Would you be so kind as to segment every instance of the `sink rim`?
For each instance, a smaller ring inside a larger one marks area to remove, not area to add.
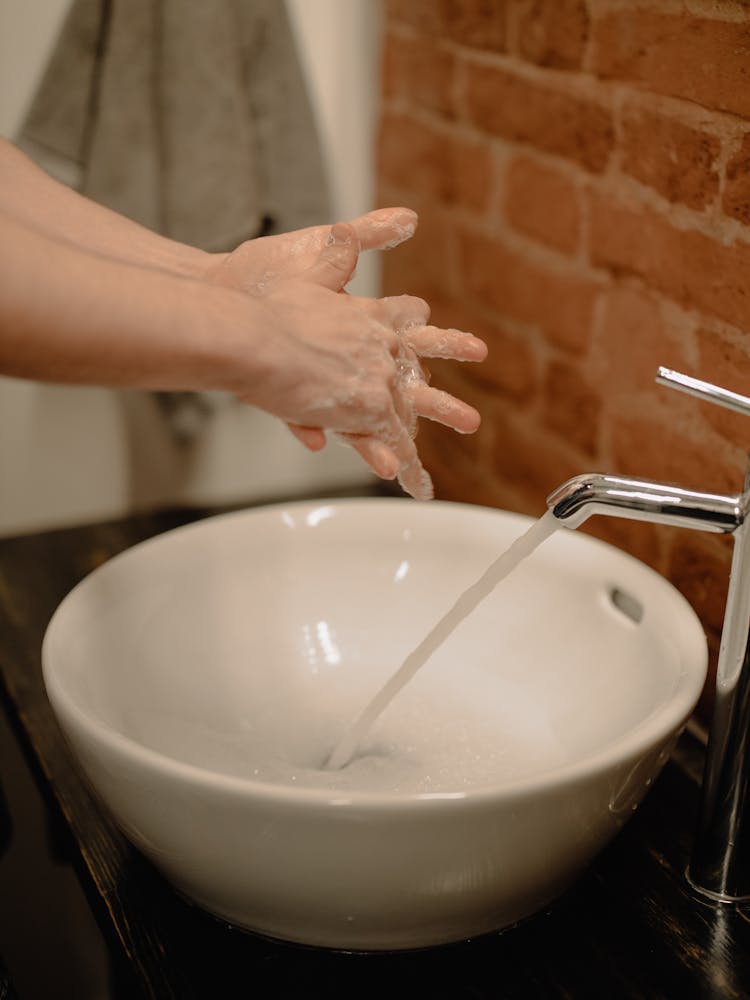
[[[705,683],[708,657],[705,634],[693,607],[665,577],[634,557],[612,545],[585,534],[576,534],[581,544],[612,553],[654,580],[685,609],[696,639],[694,663],[683,663],[676,689],[668,701],[650,713],[632,729],[601,748],[549,770],[496,784],[445,792],[376,792],[300,787],[226,774],[186,762],[148,747],[114,729],[85,711],[66,690],[53,665],[54,647],[64,626],[65,608],[96,579],[148,547],[215,523],[308,508],[398,505],[416,511],[419,507],[460,510],[516,520],[519,525],[532,524],[536,519],[513,511],[451,501],[433,500],[427,504],[404,498],[357,497],[308,499],[262,505],[210,516],[149,538],[116,555],[82,579],[59,604],[46,629],[42,646],[42,669],[45,686],[52,705],[71,727],[81,729],[89,740],[159,776],[214,793],[229,794],[257,803],[343,809],[388,813],[441,808],[449,801],[452,809],[519,800],[565,788],[638,759],[657,743],[678,734],[688,721]]]

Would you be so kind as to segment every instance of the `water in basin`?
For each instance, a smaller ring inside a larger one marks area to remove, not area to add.
[[[557,529],[557,522],[549,510],[543,517],[529,528],[492,562],[479,579],[463,591],[448,612],[442,616],[404,661],[402,665],[370,701],[345,731],[325,764],[326,769],[337,769],[349,763],[376,720],[436,651],[475,608],[543,542]]]

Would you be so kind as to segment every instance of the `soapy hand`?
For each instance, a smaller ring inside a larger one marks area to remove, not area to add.
[[[332,430],[353,447],[383,479],[398,477],[405,491],[423,500],[432,496],[432,484],[420,461],[414,441],[418,416],[426,416],[467,434],[478,428],[478,411],[447,393],[430,387],[419,357],[444,357],[481,361],[487,347],[473,335],[454,330],[443,330],[429,325],[429,308],[423,300],[409,296],[380,299],[359,298],[339,294],[350,279],[357,262],[359,241],[354,224],[341,223],[333,227],[312,264],[291,278],[269,281],[263,290],[256,288],[271,313],[269,323],[277,332],[268,346],[268,378],[254,388],[249,401],[285,419],[302,442],[315,451],[325,444],[325,430]]]
[[[347,251],[334,255],[328,251],[335,227],[320,226],[245,242],[232,253],[215,258],[207,273],[208,280],[255,295],[269,296],[284,283],[296,278],[318,284],[334,292],[343,292],[355,271],[358,255],[363,250],[390,249],[410,238],[416,230],[417,216],[412,210],[400,207],[375,210],[349,222],[350,234],[342,239]],[[415,435],[418,415],[437,420],[466,434],[478,429],[478,412],[448,394],[429,387],[427,374],[419,363],[419,357],[438,357],[466,361],[482,361],[486,355],[485,344],[470,334],[455,330],[442,330],[429,324],[429,307],[421,300],[405,296],[393,298],[356,300],[359,308],[383,327],[399,334],[398,348],[393,355],[396,362],[396,387],[392,393],[397,415],[410,439]],[[397,475],[408,493],[426,495],[431,489],[429,479],[416,458],[416,449],[403,442],[395,446],[392,439],[395,427],[391,424],[390,441],[369,433],[354,434],[338,428],[340,437],[353,446],[378,475],[389,479]],[[290,429],[307,448],[317,451],[326,445],[325,425],[305,426],[289,423]]]
[[[230,253],[214,255],[206,271],[206,278],[212,282],[255,294],[265,294],[281,282],[304,275],[316,262],[330,239],[333,227],[329,225],[320,225],[291,232],[248,240]],[[391,249],[413,236],[417,225],[417,214],[408,208],[397,207],[375,210],[350,221],[360,251]],[[350,273],[339,277],[347,282],[353,277],[354,267]],[[342,291],[344,284],[332,290]]]
[[[418,417],[425,416],[463,432],[475,431],[480,417],[472,407],[430,386],[421,358],[438,357],[478,361],[486,355],[485,344],[468,334],[430,326],[428,305],[410,296],[387,299],[355,298],[345,293],[361,250],[393,248],[415,233],[417,214],[406,208],[380,209],[338,226],[319,226],[244,243],[230,254],[210,254],[153,232],[55,182],[11,144],[0,138],[0,251],[4,280],[0,284],[0,372],[14,377],[54,382],[168,391],[228,390],[286,420],[309,449],[321,448],[330,429],[354,446],[380,476],[397,477],[414,496],[431,496],[431,484],[420,463],[414,441]]]
[[[396,370],[395,401],[402,427],[412,440],[416,436],[418,417],[424,417],[441,423],[461,433],[472,433],[479,428],[480,415],[474,408],[446,392],[429,385],[429,373],[419,360],[424,357],[443,358],[466,361],[482,361],[487,353],[485,344],[470,333],[452,329],[441,329],[429,324],[429,306],[421,299],[405,295],[391,298],[356,300],[362,310],[398,336],[398,349],[395,356]],[[396,458],[392,449],[374,434],[357,438],[349,436],[347,440],[379,475],[392,479]],[[396,474],[405,491],[418,498],[426,499],[433,494],[429,478],[418,459],[415,447],[412,462],[398,469]]]

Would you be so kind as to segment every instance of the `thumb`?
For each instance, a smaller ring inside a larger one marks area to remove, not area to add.
[[[301,276],[304,280],[312,282],[336,292],[341,291],[353,277],[359,256],[359,244],[354,227],[348,223],[337,223],[332,227],[328,240],[321,250],[317,259]]]

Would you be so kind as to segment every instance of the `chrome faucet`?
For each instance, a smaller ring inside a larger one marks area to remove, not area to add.
[[[750,509],[750,467],[749,463],[742,494],[734,495],[703,493],[648,481],[597,474],[580,475],[566,482],[547,498],[548,507],[561,523],[575,529],[593,513],[730,534],[735,542],[717,672],[713,717],[708,744],[697,833],[687,877],[696,890],[716,901],[731,902],[750,898],[750,543],[747,514]],[[750,398],[664,368],[659,368],[656,381],[750,416]]]

